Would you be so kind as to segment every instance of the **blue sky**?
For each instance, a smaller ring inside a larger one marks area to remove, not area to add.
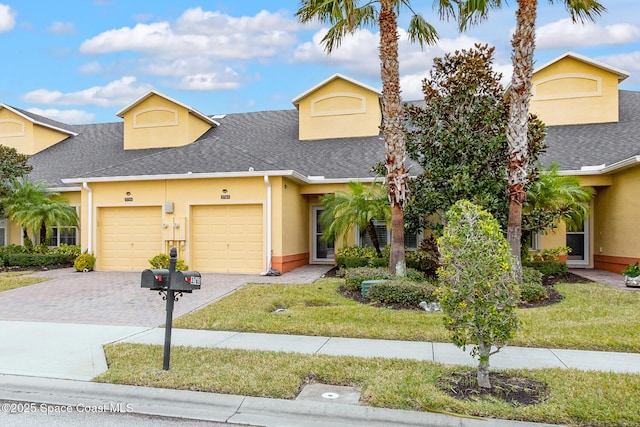
[[[299,5],[299,0],[250,1],[246,0],[161,0],[147,1],[125,0],[0,0],[0,55],[3,59],[0,82],[0,103],[29,110],[66,123],[119,122],[115,113],[152,89],[190,106],[205,114],[215,114],[292,108],[293,98],[333,74],[338,72],[380,89],[377,29],[362,30],[346,39],[329,57],[318,43],[326,30],[317,25],[300,25],[293,16]],[[561,0],[550,6],[546,0],[539,0],[536,64],[541,65],[569,50],[599,60],[628,72],[630,76],[620,85],[621,89],[640,90],[640,3],[636,0],[600,0],[609,10],[594,24],[572,24]],[[430,1],[413,0],[412,4],[440,33],[438,45],[422,49],[407,42],[404,31],[408,14],[401,15],[400,30],[401,85],[405,101],[420,98],[421,80],[428,74],[433,58],[458,49],[470,48],[476,41],[496,46],[495,68],[508,78],[510,74],[510,36],[515,24],[516,0],[482,24],[463,34],[458,33],[453,24],[439,21]]]

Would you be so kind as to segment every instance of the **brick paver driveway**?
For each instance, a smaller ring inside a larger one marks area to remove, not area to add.
[[[140,283],[141,272],[96,271],[87,273],[79,273],[71,268],[37,272],[33,276],[48,277],[52,279],[38,284],[0,293],[0,320],[54,322],[112,325],[145,326],[154,327],[164,324],[166,319],[165,302],[157,292],[141,288]],[[230,293],[248,283],[310,283],[326,272],[330,267],[324,266],[305,266],[278,277],[264,277],[257,275],[202,273],[202,288],[190,294],[186,294],[174,304],[174,319],[182,315],[206,305]]]

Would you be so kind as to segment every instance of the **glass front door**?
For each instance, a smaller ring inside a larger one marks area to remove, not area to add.
[[[328,262],[326,261],[334,262],[334,256],[335,252],[334,243],[328,243],[323,239],[322,235],[324,228],[319,218],[324,209],[322,206],[314,206],[313,209],[313,252],[312,261],[317,262]]]

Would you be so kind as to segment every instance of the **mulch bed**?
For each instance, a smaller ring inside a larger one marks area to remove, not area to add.
[[[482,388],[477,385],[476,371],[466,371],[462,373],[453,373],[439,378],[438,383],[439,388],[454,398],[461,400],[479,400],[485,397],[497,398],[515,407],[522,406],[535,405],[544,402],[548,396],[548,385],[541,381],[518,375],[518,376],[506,373],[490,373],[491,388]]]

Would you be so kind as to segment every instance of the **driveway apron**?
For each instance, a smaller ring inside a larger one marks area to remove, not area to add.
[[[69,268],[64,269],[34,272],[31,276],[51,278],[48,281],[0,293],[0,320],[15,321],[50,322],[85,324],[158,327],[166,322],[166,302],[158,292],[141,288],[140,282],[141,272],[97,271],[81,273]],[[202,288],[190,294],[186,293],[174,304],[174,319],[211,303],[241,287],[248,283],[310,283],[319,277],[331,267],[325,266],[305,266],[280,276],[274,277],[255,275],[202,273]]]

